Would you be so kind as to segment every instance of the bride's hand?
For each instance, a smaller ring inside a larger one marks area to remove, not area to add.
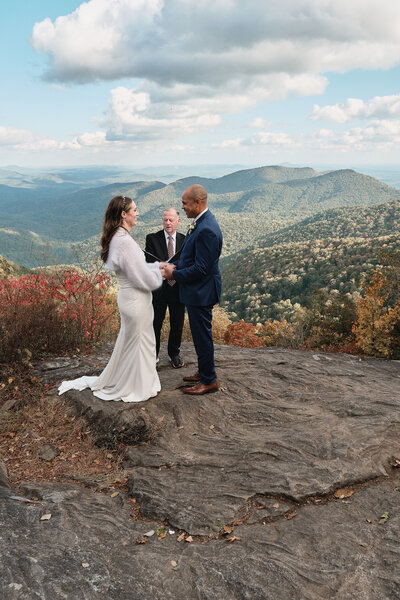
[[[176,267],[174,264],[168,263],[167,263],[163,269],[162,274],[163,272],[163,276],[167,279],[173,279],[172,274]]]

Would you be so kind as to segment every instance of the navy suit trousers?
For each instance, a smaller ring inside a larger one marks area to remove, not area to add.
[[[214,362],[214,347],[212,335],[212,311],[213,305],[207,306],[198,306],[188,305],[187,308],[190,326],[194,344],[198,359],[198,369],[202,383],[209,385],[215,382],[216,378]]]

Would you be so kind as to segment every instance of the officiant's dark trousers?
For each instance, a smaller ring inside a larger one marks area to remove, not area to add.
[[[214,361],[214,347],[212,335],[212,311],[213,305],[207,306],[195,306],[187,305],[189,321],[194,344],[198,359],[198,369],[202,383],[209,385],[216,381]]]
[[[179,355],[184,321],[185,306],[179,301],[179,285],[169,286],[165,280],[160,288],[153,291],[153,302],[154,316],[153,325],[156,341],[156,355],[159,356],[161,331],[166,312],[167,306],[169,311],[170,326],[167,349],[169,357],[172,358]]]

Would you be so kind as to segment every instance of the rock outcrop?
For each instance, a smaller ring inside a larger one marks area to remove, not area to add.
[[[154,399],[134,405],[101,402],[88,391],[67,393],[58,401],[86,420],[99,444],[111,447],[122,440],[126,446],[125,467],[129,471],[128,492],[112,497],[78,486],[59,484],[23,484],[19,500],[7,493],[0,497],[0,550],[3,573],[0,584],[0,597],[7,599],[66,599],[155,600],[162,599],[319,600],[331,598],[377,600],[400,598],[400,476],[400,362],[274,349],[243,349],[219,346],[216,353],[220,392],[199,397],[182,395],[182,376],[196,370],[194,353],[190,344],[183,345],[187,367],[178,371],[160,364],[161,393]],[[110,349],[90,361],[60,362],[41,366],[41,377],[58,384],[62,379],[100,372]],[[130,520],[131,496],[140,504],[139,520]],[[167,536],[149,535],[164,525]]]

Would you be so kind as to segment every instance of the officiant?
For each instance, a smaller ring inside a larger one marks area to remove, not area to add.
[[[184,362],[180,354],[180,350],[184,321],[185,305],[180,302],[179,295],[179,286],[178,282],[164,280],[162,286],[153,292],[153,299],[154,317],[153,324],[155,335],[157,360],[159,355],[161,330],[168,306],[170,323],[167,350],[172,367],[179,368],[184,366]],[[169,207],[164,211],[162,221],[163,229],[155,233],[147,234],[145,245],[145,255],[147,262],[178,260],[185,236],[176,230],[180,222],[179,213],[175,208]]]

